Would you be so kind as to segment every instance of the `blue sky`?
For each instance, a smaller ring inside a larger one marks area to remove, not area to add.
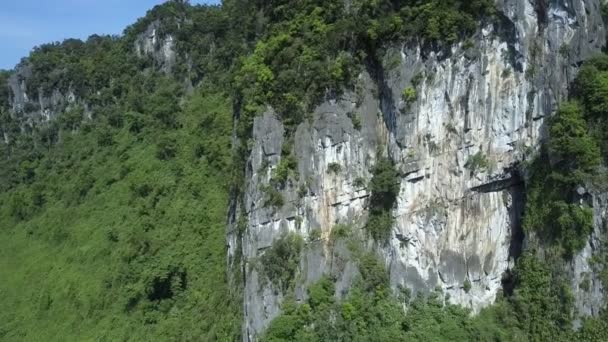
[[[127,25],[134,23],[136,19],[145,15],[146,11],[156,5],[166,0],[0,0],[0,69],[11,69],[19,62],[21,58],[28,55],[32,47],[45,43],[56,41],[61,41],[66,38],[76,38],[85,39],[92,34],[120,34]],[[191,3],[203,3],[218,4],[221,0],[191,0]]]

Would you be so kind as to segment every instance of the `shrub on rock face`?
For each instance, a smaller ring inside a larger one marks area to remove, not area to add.
[[[484,155],[481,151],[469,157],[466,163],[465,162],[465,167],[470,170],[472,174],[474,174],[478,171],[481,170],[488,168],[489,164],[489,163],[485,155]]]
[[[371,202],[371,206],[374,208],[391,209],[395,202],[400,189],[400,180],[399,173],[396,169],[392,161],[387,158],[381,157],[372,170],[373,177],[370,183],[370,189],[372,193]]]
[[[264,207],[269,207],[280,208],[284,205],[284,201],[283,196],[280,191],[269,185],[262,188],[262,192],[263,192],[265,196]]]
[[[391,211],[396,201],[400,188],[400,176],[393,163],[387,158],[381,157],[372,170],[373,177],[370,183],[371,196],[370,201],[370,214],[368,222],[366,226],[367,230],[376,241],[385,240],[389,237],[393,222]]]
[[[338,174],[341,172],[342,168],[342,167],[339,163],[333,162],[328,165],[327,172],[329,173]]]
[[[408,87],[403,90],[402,95],[403,100],[408,104],[413,103],[417,98],[417,90],[412,87]]]

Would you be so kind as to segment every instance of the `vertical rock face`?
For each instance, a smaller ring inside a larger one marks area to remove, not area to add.
[[[558,0],[552,1],[498,0],[498,21],[482,28],[469,42],[455,46],[449,51],[432,51],[414,43],[391,46],[382,61],[359,77],[355,90],[319,105],[311,120],[298,126],[294,136],[299,178],[292,177],[281,191],[286,204],[280,208],[266,208],[263,187],[270,182],[272,171],[279,164],[285,135],[283,125],[271,109],[254,121],[252,152],[248,161],[243,214],[249,222],[239,242],[234,229],[228,232],[229,255],[243,259],[244,282],[244,340],[254,340],[280,311],[280,304],[285,294],[263,278],[255,261],[285,232],[294,232],[307,239],[314,230],[321,230],[321,242],[310,244],[302,254],[295,290],[297,299],[304,299],[306,287],[324,274],[331,274],[338,279],[338,292],[344,292],[357,273],[356,265],[342,256],[343,263],[336,262],[336,253],[326,242],[336,224],[350,224],[356,227],[354,234],[365,235],[362,229],[366,221],[369,192],[365,185],[371,178],[370,170],[380,151],[387,151],[402,175],[397,203],[393,211],[395,223],[388,243],[375,245],[385,259],[392,285],[407,287],[416,292],[428,292],[438,288],[449,294],[452,302],[477,310],[494,302],[503,275],[518,252],[519,222],[523,204],[519,177],[515,171],[517,164],[538,147],[544,121],[567,94],[567,88],[582,61],[600,50],[605,40],[599,0]],[[577,303],[587,315],[595,312],[582,295]]]
[[[8,80],[9,94],[9,103],[11,111],[16,118],[20,120],[22,126],[26,125],[31,126],[40,122],[46,122],[54,118],[58,113],[69,105],[74,103],[78,100],[72,89],[68,89],[64,91],[57,89],[52,89],[51,94],[46,94],[40,89],[28,89],[27,84],[27,80],[32,77],[32,72],[27,63],[22,63],[16,67],[15,71]]]
[[[160,21],[158,20],[151,23],[144,33],[139,34],[134,44],[135,51],[138,57],[142,57],[147,56],[152,58],[158,68],[166,73],[170,73],[176,62],[177,54],[176,56],[175,38],[171,35],[161,35],[160,33],[163,28]]]

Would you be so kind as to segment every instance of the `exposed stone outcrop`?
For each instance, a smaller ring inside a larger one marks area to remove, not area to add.
[[[142,58],[146,56],[152,58],[156,67],[166,73],[170,73],[176,62],[177,56],[174,36],[169,34],[161,35],[162,27],[160,20],[156,20],[149,25],[145,32],[139,34],[134,43],[135,51],[138,57]]]
[[[538,147],[543,135],[543,122],[567,94],[567,89],[582,61],[600,50],[605,40],[598,0],[550,0],[545,8],[527,0],[498,0],[499,20],[484,27],[472,38],[473,46],[461,44],[448,51],[431,51],[412,41],[392,46],[382,61],[359,77],[356,90],[319,106],[310,121],[298,125],[295,135],[295,155],[298,162],[298,179],[292,178],[282,191],[286,205],[277,209],[265,207],[263,187],[269,183],[273,169],[279,165],[284,137],[284,126],[270,109],[254,122],[252,151],[247,164],[244,209],[248,223],[240,242],[233,222],[228,233],[229,253],[233,260],[242,252],[244,279],[244,340],[254,340],[278,313],[284,294],[261,278],[253,263],[284,231],[296,232],[306,238],[315,230],[320,229],[325,242],[338,222],[356,227],[354,234],[366,236],[362,229],[366,219],[369,190],[356,179],[369,182],[378,151],[389,154],[396,163],[402,176],[397,204],[393,212],[395,222],[389,243],[376,245],[388,266],[392,286],[405,286],[416,292],[427,292],[439,287],[450,296],[452,302],[477,310],[492,303],[501,285],[503,273],[509,269],[519,248],[519,220],[522,210],[520,180],[515,167]],[[306,286],[324,274],[335,274],[343,292],[357,272],[355,263],[336,270],[330,248],[326,242],[324,247],[310,247],[303,252],[296,288],[297,299],[304,299]],[[588,297],[580,295],[576,303],[583,314],[594,314],[597,310]],[[415,99],[404,99],[403,93],[408,87],[415,91]],[[329,166],[336,163],[341,166],[340,172],[330,172]],[[352,119],[362,122],[360,130],[356,129]],[[471,288],[465,290],[464,282],[471,282]],[[585,250],[576,260],[586,258]],[[590,293],[600,291],[593,287]]]
[[[70,88],[63,90],[54,87],[50,92],[45,92],[41,89],[32,89],[28,88],[28,80],[32,78],[32,74],[31,67],[26,60],[17,66],[8,81],[9,93],[9,105],[11,114],[18,123],[22,130],[27,127],[31,127],[41,123],[48,122],[52,120],[69,106],[79,102],[75,92]]]

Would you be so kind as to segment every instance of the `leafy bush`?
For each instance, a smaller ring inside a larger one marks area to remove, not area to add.
[[[260,259],[261,263],[261,273],[277,287],[286,292],[292,285],[297,272],[300,260],[300,255],[303,249],[304,245],[302,238],[297,234],[293,233],[289,233],[282,236],[274,242],[272,246],[264,252]]]
[[[157,145],[157,158],[161,160],[168,160],[173,158],[176,156],[177,150],[176,141],[173,139],[168,137],[164,137],[160,139]]]
[[[279,208],[283,207],[284,203],[283,194],[282,196],[281,192],[270,185],[267,185],[262,187],[261,191],[264,193],[265,197],[264,203],[264,207],[270,207]]]
[[[408,104],[415,102],[417,98],[417,90],[411,87],[408,87],[404,89],[402,93],[402,98],[405,103]]]
[[[340,173],[342,169],[342,167],[339,163],[333,162],[328,164],[327,173],[332,173],[336,175]]]
[[[230,146],[232,124],[231,101],[223,95],[195,90],[191,97],[183,99],[184,107],[175,117],[183,128],[167,131],[148,119],[133,133],[129,124],[118,129],[107,126],[102,118],[93,119],[91,130],[61,130],[61,139],[47,145],[21,144],[26,136],[16,136],[15,152],[11,157],[1,154],[0,174],[15,174],[19,179],[17,185],[6,183],[10,178],[2,178],[0,197],[0,278],[0,291],[6,296],[0,320],[12,328],[8,331],[0,328],[0,339],[17,340],[45,340],[51,335],[64,340],[106,339],[111,340],[140,340],[171,339],[236,340],[240,335],[240,299],[231,294],[226,276],[225,221],[232,159]],[[197,142],[214,149],[217,164],[191,158],[189,151]],[[158,137],[171,136],[174,156],[169,163],[157,159]],[[112,144],[99,143],[99,132],[115,130]],[[208,115],[214,117],[214,125],[201,127],[193,123]]]
[[[296,175],[297,162],[294,156],[290,153],[283,156],[277,166],[273,171],[272,176],[271,183],[275,184],[283,188],[285,184],[290,175]]]
[[[372,170],[373,176],[370,183],[370,189],[372,193],[371,204],[373,208],[392,209],[398,195],[400,188],[400,176],[392,161],[384,157],[380,157]]]
[[[357,113],[351,113],[349,116],[353,125],[353,128],[356,130],[361,130],[362,126],[360,115]]]
[[[338,240],[336,239],[346,238],[350,235],[352,231],[352,227],[350,225],[342,224],[338,224],[332,228],[330,239],[333,241]]]
[[[589,133],[581,109],[577,103],[567,102],[562,104],[556,116],[552,118],[549,124],[549,130],[548,151],[552,159],[557,161],[552,163],[563,172],[571,173],[576,177],[579,172],[590,172],[599,165],[601,159],[599,149],[597,143]]]
[[[319,241],[321,238],[322,233],[320,229],[314,229],[310,231],[309,238],[309,242],[312,242]]]
[[[469,157],[466,163],[465,162],[465,167],[470,170],[471,174],[475,174],[477,171],[482,170],[488,168],[489,164],[489,163],[486,157],[483,153],[484,152],[479,151],[479,152]]]
[[[387,240],[390,234],[394,222],[391,212],[396,201],[400,188],[400,176],[393,163],[388,158],[380,157],[372,170],[373,177],[370,183],[371,196],[370,199],[370,212],[368,221],[366,228],[373,238],[378,241]]]
[[[565,103],[561,107],[556,116],[549,121],[549,136],[546,149],[532,166],[531,171],[532,176],[529,182],[524,220],[524,228],[530,232],[534,231],[538,233],[543,240],[554,243],[560,248],[565,256],[571,257],[585,246],[587,240],[593,229],[593,210],[586,204],[572,203],[575,198],[574,188],[590,177],[600,163],[600,153],[596,140],[590,135],[580,107],[575,103]]]

